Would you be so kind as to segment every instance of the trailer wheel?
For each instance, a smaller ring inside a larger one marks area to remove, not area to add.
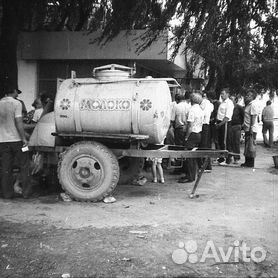
[[[73,198],[80,201],[98,201],[111,194],[117,185],[119,178],[119,165],[116,156],[105,146],[99,143],[95,142],[82,141],[74,144],[66,151],[61,156],[58,167],[58,175],[59,181],[63,189]]]
[[[128,184],[132,182],[134,178],[136,178],[140,173],[144,166],[144,158],[128,157],[124,157],[119,160],[120,173],[119,184]]]

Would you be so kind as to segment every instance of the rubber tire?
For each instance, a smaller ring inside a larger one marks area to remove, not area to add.
[[[74,144],[68,149],[60,155],[60,159],[58,165],[58,178],[60,183],[62,187],[69,196],[74,199],[78,201],[89,201],[94,202],[99,201],[111,194],[117,185],[119,178],[119,166],[118,161],[115,155],[107,147],[100,143],[92,141],[83,141]],[[103,172],[103,179],[101,183],[98,188],[95,188],[83,190],[75,184],[70,175],[71,167],[73,160],[83,154],[86,156],[90,155],[94,160],[97,160],[100,165]]]
[[[130,157],[124,157],[119,160],[120,174],[120,176],[118,184],[124,185],[122,184],[130,184],[141,172],[144,166],[144,162],[145,160],[144,158]]]

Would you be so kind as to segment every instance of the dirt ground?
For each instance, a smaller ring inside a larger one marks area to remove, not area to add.
[[[148,182],[143,186],[126,185],[118,186],[114,194],[117,202],[112,204],[96,203],[63,202],[58,195],[43,196],[27,200],[17,199],[10,201],[0,199],[0,277],[7,277],[218,277],[278,277],[278,215],[277,211],[278,191],[278,171],[274,167],[272,156],[275,152],[278,156],[278,148],[270,150],[258,145],[257,151],[256,169],[245,169],[237,167],[214,166],[212,173],[204,174],[198,189],[199,198],[192,199],[188,197],[193,185],[176,183],[178,176],[171,175],[166,171],[166,184],[155,184]],[[251,248],[244,256],[240,248],[244,244]],[[227,260],[223,260],[223,249],[226,255],[232,250],[231,256]],[[260,262],[255,258],[262,258],[263,251],[267,257]],[[150,171],[144,174],[151,181]]]

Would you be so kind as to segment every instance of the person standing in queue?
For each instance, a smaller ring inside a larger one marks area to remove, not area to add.
[[[186,91],[184,96],[180,93],[175,96],[176,103],[173,109],[171,116],[171,125],[173,126],[174,130],[174,141],[175,145],[184,146],[184,141],[187,124],[187,117],[189,109],[191,105],[189,102],[190,102],[190,93]],[[175,170],[170,174],[179,174],[183,172],[184,171],[180,168],[175,168]],[[174,164],[178,163],[176,160]],[[183,166],[184,168],[184,163]]]
[[[255,166],[256,148],[256,137],[258,126],[257,118],[258,116],[258,109],[259,111],[257,104],[255,100],[257,95],[255,91],[253,89],[249,89],[247,92],[245,99],[245,104],[246,104],[244,112],[244,120],[245,142],[245,151],[244,149],[245,162],[240,166],[243,167],[248,167],[252,168]]]
[[[265,106],[262,112],[262,117],[263,127],[262,131],[263,135],[263,139],[265,147],[271,148],[273,146],[273,142],[274,124],[274,111],[272,105],[271,105],[272,103],[269,99],[266,103],[266,108]],[[267,132],[269,132],[269,138],[267,141]]]
[[[201,94],[197,93],[193,93],[191,96],[191,106],[188,113],[187,122],[187,129],[185,139],[185,146],[187,150],[191,150],[199,146],[201,142],[201,134],[204,116],[203,111],[200,106],[201,102],[202,102],[202,98]],[[178,182],[183,183],[193,182],[195,180],[197,171],[197,160],[194,158],[187,158],[186,161],[186,171],[185,176],[180,178]]]
[[[207,93],[204,91],[202,94],[202,98],[203,98],[201,103],[200,106],[203,111],[204,115],[203,125],[202,126],[201,139],[200,148],[207,149],[211,149],[212,139],[211,141],[211,136],[210,123],[211,113],[213,112],[214,108],[213,104],[208,100]],[[209,158],[208,164],[205,170],[205,172],[210,172],[212,169],[211,165],[211,161]],[[202,164],[204,163],[204,159],[200,159],[200,164]]]
[[[217,100],[215,91],[209,91],[208,93],[207,91],[207,96],[208,100],[212,103],[213,107],[213,110],[210,117],[210,128],[211,142],[214,146],[215,149],[219,149],[219,147],[217,135],[216,129],[217,113],[220,103],[218,99]]]
[[[231,128],[230,129],[231,123],[231,121],[233,113],[234,105],[232,101],[229,97],[230,97],[230,92],[229,88],[223,88],[220,95],[222,101],[219,106],[218,108],[217,117],[216,127],[218,139],[219,147],[220,148],[218,149],[231,151],[231,138],[230,134]],[[232,158],[228,157],[225,162],[225,157],[222,157],[218,158],[218,163],[223,166],[231,163],[231,159]]]
[[[234,108],[231,123],[231,151],[236,155],[233,155],[234,160],[234,164],[238,164],[240,159],[240,144],[241,134],[241,130],[244,120],[244,108],[240,105],[237,102],[237,97],[235,96],[231,96],[230,99],[232,100],[234,104]]]
[[[187,122],[186,120],[190,105],[187,101],[186,103],[184,96],[182,94],[178,94],[175,96],[176,104],[174,107],[173,112],[171,118],[171,122],[174,128],[174,135],[175,145],[179,145],[183,146],[184,145],[184,141],[185,133]]]
[[[19,163],[22,186],[22,193],[24,198],[28,198],[31,194],[31,188],[29,168],[29,157],[27,152],[23,152],[22,148],[28,145],[24,130],[22,114],[22,103],[16,99],[20,91],[18,89],[14,89],[7,92],[6,96],[0,100],[0,150],[2,157],[2,174],[1,184],[2,188],[3,197],[9,199],[16,197],[13,185],[13,174],[12,176],[13,166],[15,161]]]

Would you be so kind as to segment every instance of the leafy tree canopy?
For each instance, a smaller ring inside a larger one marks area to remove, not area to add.
[[[103,43],[117,35],[122,30],[143,29],[147,30],[142,36],[143,42],[137,49],[138,53],[147,48],[160,36],[162,31],[170,30],[172,34],[173,56],[181,49],[186,53],[191,50],[194,54],[187,64],[189,76],[200,57],[208,74],[208,80],[207,89],[215,88],[219,90],[222,86],[228,86],[238,92],[241,88],[257,84],[260,88],[271,89],[278,89],[278,26],[278,0],[0,0],[0,8],[3,7],[1,29],[0,33],[2,44],[0,56],[8,57],[3,49],[8,45],[13,45],[12,41],[16,42],[15,36],[9,35],[7,40],[7,34],[15,34],[17,30],[32,31],[42,30],[55,31],[66,30],[77,31],[84,30],[93,31],[99,29],[103,30],[100,40]]]
[[[189,69],[194,68],[194,63],[199,57],[203,57],[203,64],[208,70],[209,81],[206,89],[216,88],[217,91],[224,86],[228,86],[238,92],[243,88],[251,85],[267,89],[278,89],[278,9],[277,0],[171,0],[166,1],[152,1],[152,5],[158,9],[157,16],[146,17],[146,33],[141,37],[145,40],[138,50],[142,51],[148,47],[160,36],[162,30],[172,30],[173,55],[175,56],[182,47],[184,54],[192,50],[195,54],[188,65]],[[122,25],[116,23],[121,20],[117,17],[120,13],[113,11],[104,29],[103,36],[110,39],[121,29],[128,29],[140,22],[140,13],[147,10],[144,6],[145,0],[140,0],[137,4],[126,10],[128,16],[124,17],[134,20],[125,24],[126,20],[121,21]],[[119,0],[111,2],[119,2],[124,3],[130,1]]]

